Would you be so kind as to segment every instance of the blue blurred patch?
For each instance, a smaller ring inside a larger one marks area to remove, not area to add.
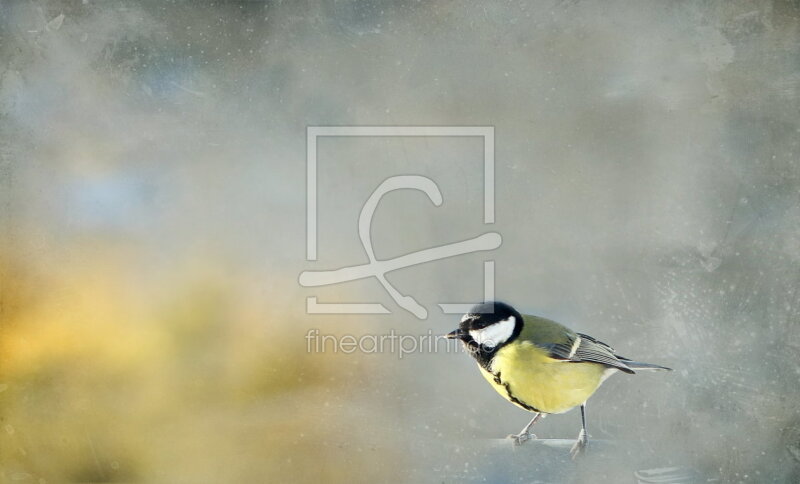
[[[97,176],[75,179],[65,184],[65,211],[70,225],[76,225],[80,228],[115,229],[136,229],[151,224],[156,214],[153,204],[154,186],[140,175],[132,175],[128,173],[119,173],[105,176]]]

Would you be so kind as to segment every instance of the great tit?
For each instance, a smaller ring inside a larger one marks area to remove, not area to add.
[[[474,306],[460,321],[459,328],[447,334],[447,338],[461,340],[466,350],[477,362],[481,373],[497,392],[512,403],[535,414],[519,434],[509,436],[517,446],[537,437],[529,432],[535,423],[546,415],[563,413],[577,406],[581,408],[582,427],[577,440],[570,452],[573,459],[584,450],[587,444],[585,408],[587,400],[608,377],[617,372],[632,374],[637,370],[671,370],[662,366],[634,361],[616,354],[613,348],[585,334],[577,333],[558,323],[541,317],[521,314],[510,305],[500,302],[487,302]]]

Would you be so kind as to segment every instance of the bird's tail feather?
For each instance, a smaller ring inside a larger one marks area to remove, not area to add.
[[[624,364],[630,368],[634,370],[661,370],[672,371],[672,369],[670,368],[654,364],[646,363],[642,362],[630,361],[623,360]]]

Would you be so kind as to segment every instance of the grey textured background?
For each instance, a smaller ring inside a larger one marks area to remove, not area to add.
[[[246,411],[224,400],[219,408],[154,402],[163,417],[147,424],[163,429],[180,413],[189,429],[202,420],[234,430],[201,432],[185,447],[176,447],[181,430],[154,439],[136,419],[129,430],[150,454],[101,444],[116,423],[85,431],[96,448],[86,451],[82,430],[36,431],[25,424],[46,415],[58,422],[75,420],[51,402],[67,397],[51,388],[70,388],[72,359],[59,360],[59,373],[0,372],[11,390],[0,393],[0,417],[11,427],[0,441],[3,482],[72,479],[212,482],[280,475],[282,479],[562,482],[631,482],[635,470],[675,466],[724,482],[797,482],[800,477],[800,332],[800,101],[800,6],[790,1],[645,2],[641,1],[465,2],[3,2],[0,8],[0,221],[5,254],[11,266],[30,269],[29,287],[47,296],[46,274],[88,267],[99,253],[113,252],[119,262],[102,267],[147,306],[177,284],[175,274],[213,265],[216,285],[235,289],[231,305],[257,300],[267,307],[241,319],[258,335],[256,366],[282,372],[326,357],[301,351],[277,358],[271,338],[285,332],[298,346],[309,327],[329,333],[445,333],[458,319],[440,314],[432,304],[479,298],[481,256],[471,255],[393,273],[390,280],[430,308],[431,317],[421,322],[398,310],[373,280],[311,291],[295,283],[300,270],[333,268],[365,262],[355,231],[359,206],[383,178],[400,173],[426,174],[438,182],[446,203],[434,209],[421,194],[399,193],[387,197],[376,215],[372,237],[379,257],[389,257],[497,229],[505,242],[495,253],[498,297],[528,312],[550,316],[615,346],[624,355],[675,367],[675,373],[614,377],[588,403],[591,436],[616,442],[575,465],[536,447],[511,454],[489,441],[520,429],[528,417],[495,395],[462,354],[352,355],[335,358],[312,391],[301,384],[253,398]],[[493,125],[496,130],[496,225],[482,226],[480,144],[475,140],[323,140],[320,147],[320,261],[305,262],[305,130],[307,125]],[[380,317],[305,316],[303,298],[316,293],[322,300],[381,301],[395,313]],[[540,437],[571,438],[578,434],[579,416],[574,412],[546,419],[536,430]],[[87,426],[101,413],[115,422],[127,420],[115,405],[85,403]],[[275,415],[292,415],[311,431],[286,430]],[[44,458],[52,437],[65,439],[58,458]],[[199,360],[220,350],[212,337]],[[5,312],[6,338],[16,326]],[[183,370],[193,376],[194,355]]]

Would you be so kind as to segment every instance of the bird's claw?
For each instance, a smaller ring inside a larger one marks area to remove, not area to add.
[[[581,430],[577,440],[570,450],[570,457],[574,460],[584,453],[588,443],[588,439],[585,431]]]
[[[515,435],[516,434],[511,434],[506,437],[509,439],[511,439],[514,446],[518,446],[528,441],[537,439],[536,435],[529,432],[526,432]]]

